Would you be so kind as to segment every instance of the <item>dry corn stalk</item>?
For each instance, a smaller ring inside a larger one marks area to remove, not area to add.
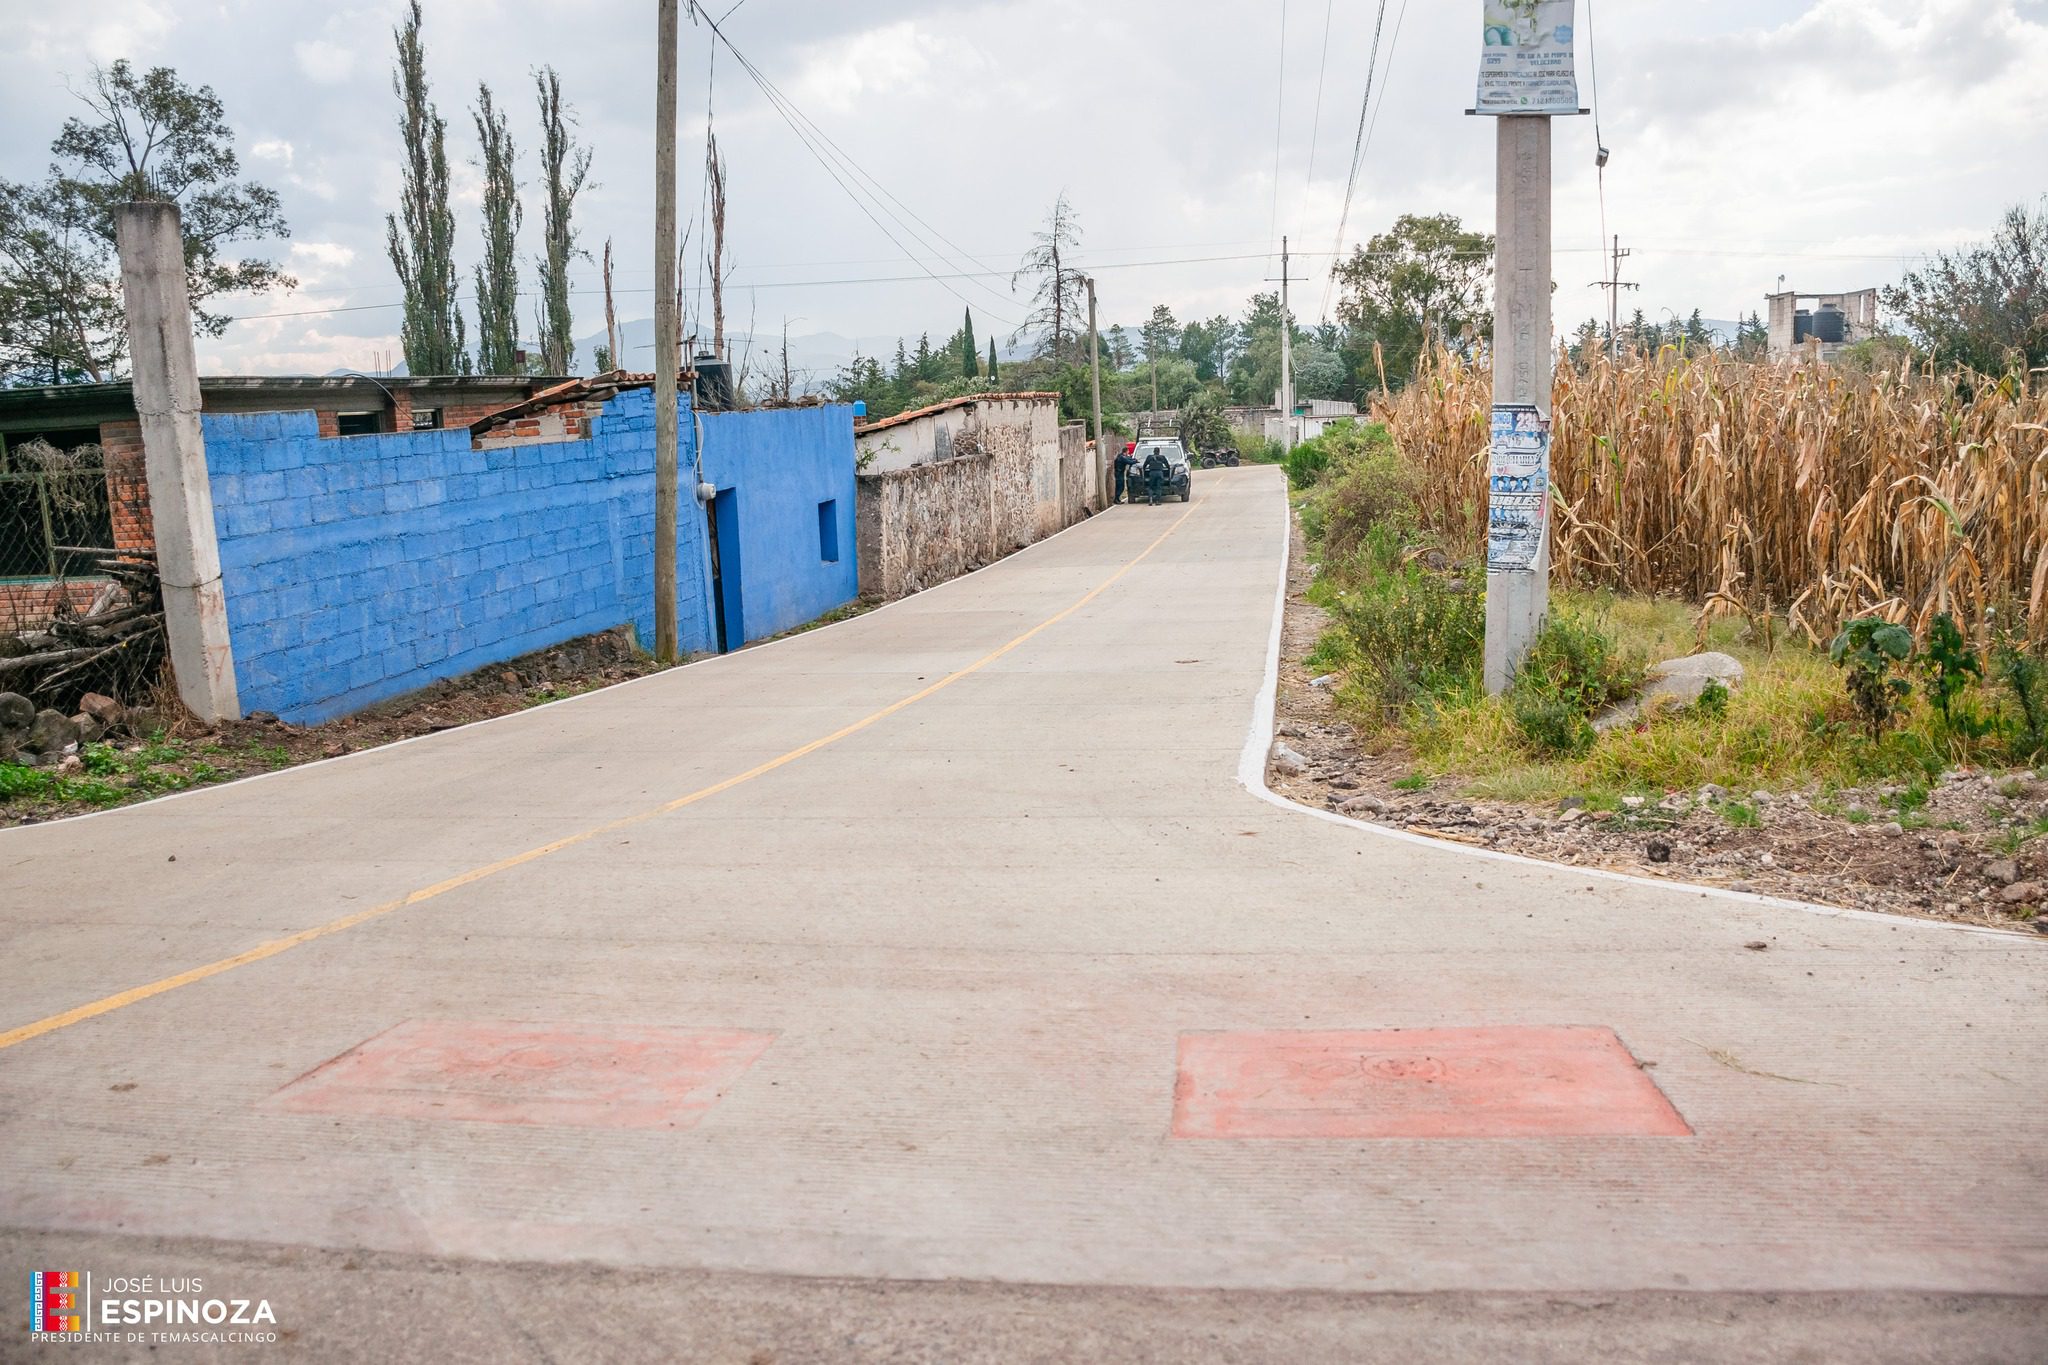
[[[1581,367],[1559,362],[1555,384],[1553,563],[1565,581],[1699,602],[1704,610],[1754,615],[1762,603],[1788,603],[1792,625],[1818,643],[1853,616],[1875,612],[1922,629],[1941,610],[1980,632],[1989,609],[2024,616],[2033,639],[2048,638],[2048,394],[2018,378],[1997,383],[1907,370],[1877,373],[1805,363],[1753,364],[1666,348],[1656,356],[1594,357]],[[1376,406],[1402,448],[1423,470],[1425,515],[1436,529],[1464,547],[1477,547],[1485,513],[1490,373],[1441,351],[1426,358],[1414,384]]]

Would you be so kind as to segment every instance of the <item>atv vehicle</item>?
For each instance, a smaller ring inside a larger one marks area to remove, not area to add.
[[[1202,468],[1230,467],[1239,467],[1241,463],[1241,453],[1234,447],[1220,447],[1201,451],[1198,462]]]

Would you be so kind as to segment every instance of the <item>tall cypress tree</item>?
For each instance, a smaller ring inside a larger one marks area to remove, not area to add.
[[[495,107],[488,85],[480,83],[474,118],[482,152],[483,189],[483,262],[475,270],[478,323],[477,369],[484,374],[512,374],[516,371],[518,272],[516,240],[522,219],[515,174],[516,151],[504,113]]]
[[[966,310],[961,350],[963,377],[969,379],[977,378],[979,371],[979,354],[974,335],[971,312],[970,308]]]
[[[453,259],[454,223],[448,200],[449,175],[445,151],[445,123],[429,99],[420,32],[422,19],[420,0],[411,0],[408,21],[394,32],[397,54],[392,87],[404,106],[401,122],[405,151],[401,213],[387,216],[387,249],[405,292],[401,340],[409,373],[417,376],[468,373],[463,317],[456,296],[456,272]]]
[[[990,338],[987,362],[987,376],[992,382],[999,379],[999,371],[995,338]]]
[[[571,260],[578,254],[571,218],[575,198],[586,183],[592,152],[576,145],[568,128],[572,117],[561,99],[558,75],[552,67],[545,67],[535,74],[543,131],[542,160],[545,198],[545,253],[539,262],[541,294],[540,341],[543,370],[550,374],[567,374],[573,361],[574,342],[567,273]]]

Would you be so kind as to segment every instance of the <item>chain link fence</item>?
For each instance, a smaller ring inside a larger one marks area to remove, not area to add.
[[[100,571],[99,561],[114,552],[113,516],[103,453],[96,443],[62,449],[38,439],[11,445],[0,438],[0,634],[15,635],[42,630],[62,616],[88,614],[107,594],[118,594],[120,588]]]
[[[127,702],[138,699],[159,681],[163,657],[163,622],[154,559],[145,542],[117,549],[117,522],[134,530],[146,513],[146,495],[130,481],[109,477],[106,454],[97,443],[85,442],[62,447],[40,438],[13,443],[0,439],[0,692],[16,692],[68,714],[84,694],[99,691]],[[121,506],[123,497],[138,500],[138,506]]]

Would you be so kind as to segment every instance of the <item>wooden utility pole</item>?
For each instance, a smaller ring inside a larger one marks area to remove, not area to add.
[[[677,110],[678,0],[658,0],[656,149],[655,336],[655,655],[660,664],[673,664],[678,658],[677,560],[679,404],[678,400],[677,199],[676,164]]]
[[[1088,296],[1090,341],[1092,430],[1094,441],[1093,473],[1098,497],[1103,496],[1106,467],[1104,457],[1102,419],[1099,344],[1096,285],[1093,276],[1085,278]]]

